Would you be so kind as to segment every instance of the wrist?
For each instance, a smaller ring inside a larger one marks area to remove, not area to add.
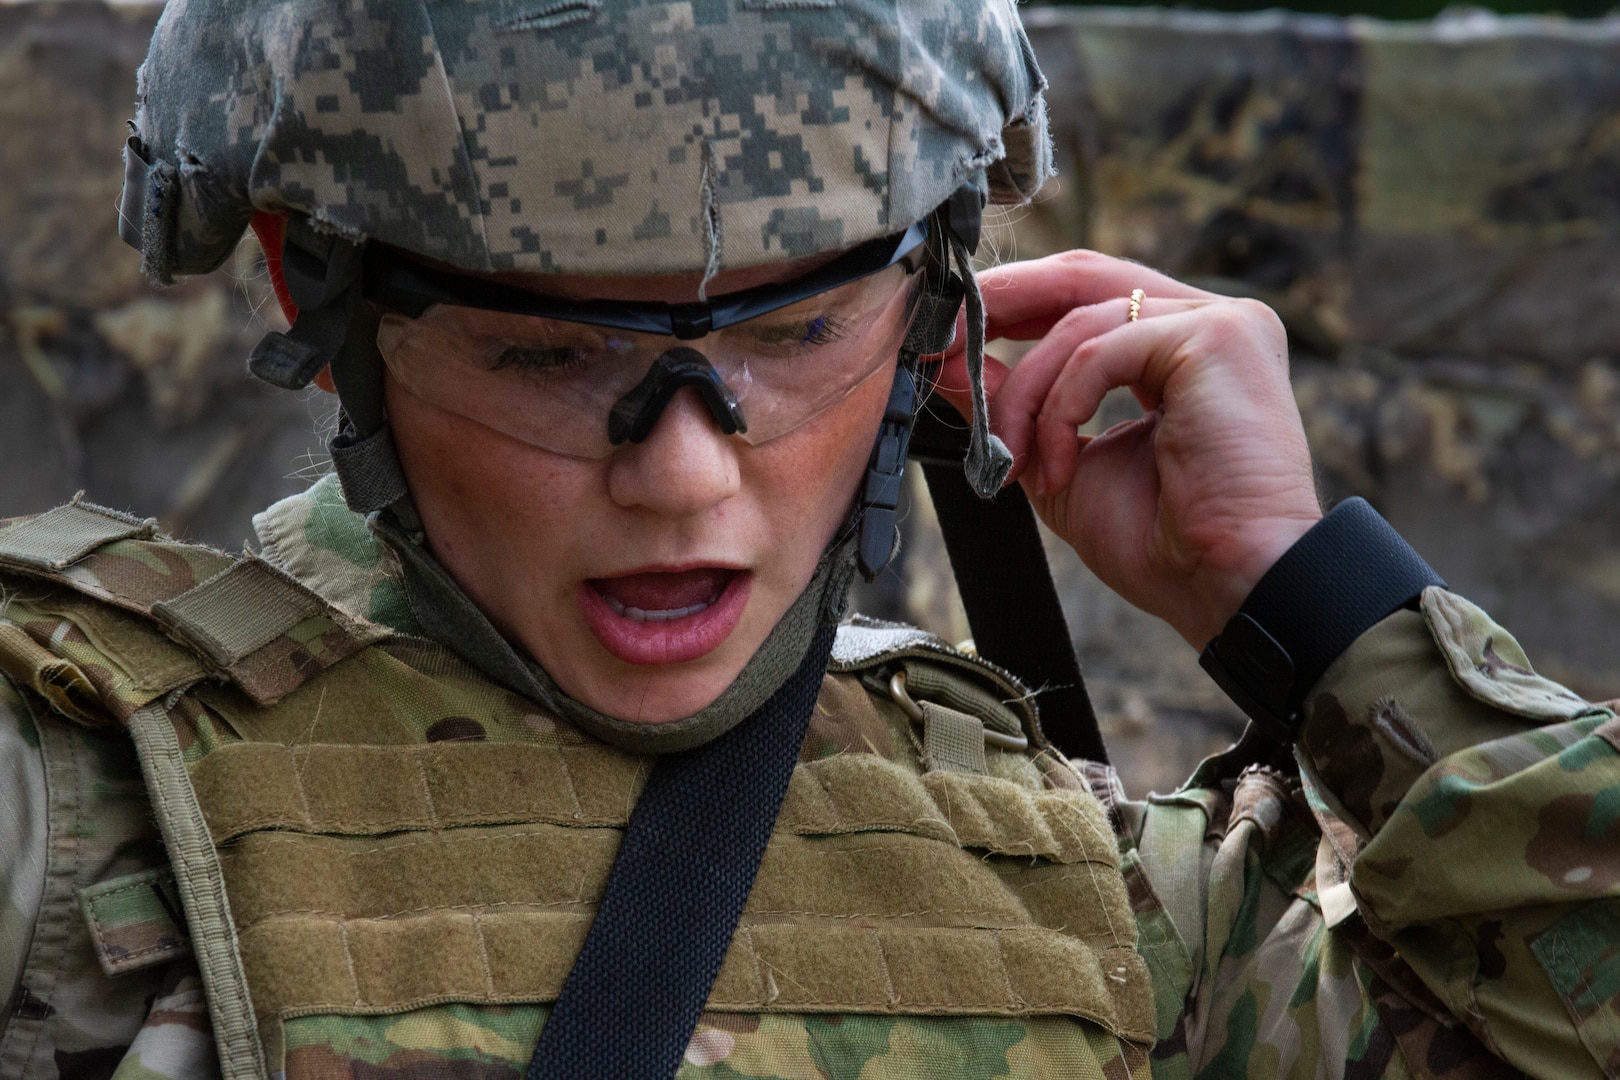
[[[1252,527],[1244,535],[1241,561],[1214,577],[1214,586],[1206,591],[1204,601],[1188,621],[1178,627],[1178,632],[1196,649],[1202,649],[1240,609],[1262,579],[1285,554],[1321,520],[1322,514],[1313,508],[1313,513],[1290,517],[1273,518]]]
[[[1415,602],[1426,587],[1445,583],[1363,499],[1344,502],[1308,530],[1261,575],[1236,612],[1206,646],[1199,663],[1249,716],[1279,740],[1290,740],[1298,725],[1302,701],[1325,670],[1356,638],[1392,612]]]

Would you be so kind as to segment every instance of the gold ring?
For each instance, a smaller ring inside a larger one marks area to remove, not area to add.
[[[1140,288],[1132,289],[1129,299],[1129,306],[1127,318],[1127,323],[1137,321],[1141,313],[1142,305],[1145,299],[1145,291]]]

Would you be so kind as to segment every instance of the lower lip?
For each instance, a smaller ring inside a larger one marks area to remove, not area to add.
[[[669,665],[694,661],[710,653],[729,637],[740,621],[750,592],[751,575],[746,570],[733,576],[719,597],[704,610],[681,618],[663,622],[640,621],[615,613],[589,582],[581,582],[577,590],[577,597],[587,625],[604,648],[617,659],[635,665]]]

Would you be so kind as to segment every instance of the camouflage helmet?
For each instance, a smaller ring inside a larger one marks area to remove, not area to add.
[[[145,272],[159,280],[211,271],[230,254],[256,210],[305,218],[318,230],[352,241],[375,240],[473,272],[524,271],[588,274],[706,273],[848,248],[924,219],[966,182],[997,203],[1025,202],[1051,172],[1042,79],[1012,0],[436,0],[414,5],[368,0],[169,0],[141,71],[124,229],[142,250]]]

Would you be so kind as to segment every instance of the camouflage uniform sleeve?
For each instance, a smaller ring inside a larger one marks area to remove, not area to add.
[[[1362,918],[1378,938],[1392,945],[1423,982],[1486,1046],[1533,1076],[1614,1076],[1620,1068],[1620,720],[1534,672],[1517,642],[1477,607],[1439,588],[1424,594],[1422,616],[1400,615],[1397,626],[1353,649],[1322,681],[1298,749],[1313,792],[1321,792],[1321,814],[1349,825],[1350,885]]]
[[[4,676],[0,674],[0,984],[13,1008],[24,963],[30,945],[44,889],[47,836],[45,771],[36,733],[21,697]]]
[[[1477,607],[1441,589],[1429,589],[1419,612],[1399,611],[1361,637],[1327,672],[1310,697],[1294,760],[1261,762],[1245,747],[1206,762],[1183,791],[1120,808],[1126,862],[1146,954],[1158,980],[1160,1037],[1154,1072],[1159,1077],[1223,1076],[1613,1077],[1620,1076],[1620,719],[1535,673],[1516,641]]]

